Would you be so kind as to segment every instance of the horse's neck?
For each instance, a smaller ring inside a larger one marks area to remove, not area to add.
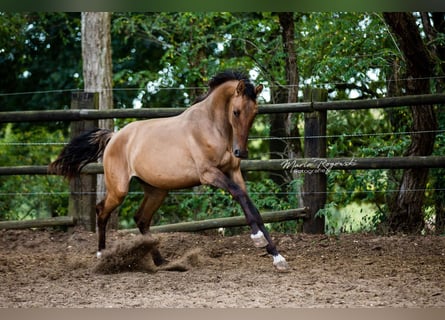
[[[232,130],[229,122],[229,118],[230,100],[234,93],[234,85],[229,82],[223,84],[216,88],[214,90],[203,102],[205,106],[209,112],[210,117],[214,124],[220,130],[231,136]]]

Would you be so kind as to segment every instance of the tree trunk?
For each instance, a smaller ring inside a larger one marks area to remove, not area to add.
[[[429,78],[432,74],[432,62],[428,51],[422,40],[414,16],[408,13],[384,13],[383,16],[391,31],[395,36],[406,63],[406,71],[404,87],[407,95],[430,93]],[[406,169],[403,174],[395,201],[390,206],[390,215],[388,219],[388,223],[391,231],[413,233],[420,233],[424,227],[424,217],[422,209],[425,197],[424,193],[428,176],[428,169]],[[432,154],[437,124],[433,106],[428,105],[411,106],[412,120],[411,143],[404,156],[427,156]]]
[[[432,174],[434,178],[434,187],[435,191],[434,195],[435,211],[436,216],[435,219],[435,230],[436,234],[445,234],[445,172],[445,168],[436,168],[432,170]],[[439,129],[444,131],[445,127],[445,108],[443,107],[438,109],[438,115]]]
[[[84,88],[85,92],[99,92],[99,110],[108,109],[113,109],[112,73],[111,38],[111,13],[107,12],[82,12],[81,16],[82,50],[83,68]],[[105,195],[105,189],[103,175],[97,175],[97,193],[100,199]],[[103,119],[99,121],[99,128],[113,129],[113,119]],[[118,222],[117,213],[112,213],[109,226],[113,228],[118,228]]]
[[[435,177],[434,186],[435,191],[434,196],[436,219],[435,224],[435,230],[437,234],[445,234],[445,191],[445,168],[438,168],[436,169],[432,169],[432,175]],[[438,42],[433,48],[436,56],[436,61],[440,61],[438,71],[443,78],[436,78],[436,92],[443,92],[445,89],[445,81],[443,77],[445,74],[445,44],[442,42]],[[445,34],[445,12],[435,12],[431,13],[431,19],[425,22],[431,23],[432,19],[433,27],[427,28],[432,34],[428,37],[435,39]],[[437,116],[439,125],[438,130],[445,130],[445,108],[442,106],[437,109]]]
[[[107,12],[82,12],[82,51],[83,67],[84,89],[87,92],[99,92],[99,110],[108,109],[113,109],[112,78],[111,36],[110,30],[111,26],[111,13]],[[113,129],[113,123],[111,119],[104,119],[99,121],[99,126],[104,128]]]
[[[297,102],[298,98],[298,91],[299,75],[298,71],[295,38],[295,27],[294,22],[295,16],[293,12],[283,12],[278,14],[281,30],[281,36],[286,57],[285,64],[286,82],[287,88],[279,88],[276,103],[286,103]],[[270,159],[276,159],[302,157],[302,148],[300,139],[292,141],[281,139],[275,139],[270,141]],[[292,123],[292,114],[272,114],[270,117],[270,137],[285,137],[294,136],[299,137],[299,133],[297,125]],[[287,179],[285,172],[271,173],[271,177],[278,185],[283,185]],[[301,199],[301,191],[297,196]]]
[[[291,12],[284,12],[278,14],[281,27],[282,27],[282,39],[286,55],[285,66],[286,64],[286,82],[288,86],[287,95],[287,103],[293,103],[298,101],[299,73],[298,69],[295,39],[295,27],[294,23],[295,15]],[[290,144],[288,151],[289,158],[298,157],[302,157],[302,147],[301,140],[298,138]],[[300,137],[297,124],[292,124],[291,118],[292,114],[286,114],[286,124],[288,124],[288,135]]]

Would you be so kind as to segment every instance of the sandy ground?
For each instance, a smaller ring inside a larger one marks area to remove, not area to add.
[[[0,230],[0,307],[121,307],[125,308],[144,307],[204,307],[208,308],[239,307],[445,307],[445,237],[431,236],[406,236],[344,235],[337,237],[301,234],[295,235],[273,234],[273,238],[291,266],[290,273],[279,273],[274,270],[271,257],[264,254],[263,250],[254,248],[247,233],[239,236],[223,237],[217,234],[192,234],[178,233],[153,235],[159,242],[159,249],[170,262],[170,268],[155,268],[147,255],[146,238],[123,231],[109,231],[107,241],[109,245],[108,254],[100,261],[95,257],[96,234],[77,229],[69,232],[49,230]],[[125,255],[126,250],[128,261],[116,267],[120,263],[117,257]],[[182,270],[169,272],[165,269]]]

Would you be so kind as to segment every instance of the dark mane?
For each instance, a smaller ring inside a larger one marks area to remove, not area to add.
[[[243,80],[245,84],[245,88],[244,95],[255,101],[257,98],[254,85],[250,81],[248,77],[243,73],[239,71],[231,70],[227,70],[217,74],[209,81],[208,85],[210,89],[207,93],[198,97],[192,104],[195,104],[204,100],[210,95],[215,88],[224,83],[228,81],[237,80]]]

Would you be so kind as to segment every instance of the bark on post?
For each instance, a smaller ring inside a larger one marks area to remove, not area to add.
[[[111,12],[82,12],[81,17],[82,39],[82,54],[83,66],[84,88],[85,92],[99,92],[98,109],[101,110],[113,109],[112,76],[111,34],[110,32],[111,26]],[[97,193],[100,198],[104,197],[106,191],[105,188],[103,175],[97,175]],[[98,127],[113,130],[113,119],[101,119],[98,123]],[[111,216],[108,226],[117,229],[118,227],[118,218],[117,213],[113,212]]]
[[[303,206],[308,208],[308,212],[309,218],[304,220],[303,225],[303,232],[314,234],[324,233],[325,227],[325,218],[316,215],[319,210],[324,208],[326,202],[327,180],[326,173],[322,170],[316,168],[305,174],[304,179],[302,196],[303,200]],[[314,111],[312,112],[306,112],[304,116],[305,122],[304,137],[304,158],[326,158],[326,135],[327,111]],[[305,101],[327,101],[327,91],[320,89],[314,89],[307,87],[304,91],[304,97]]]
[[[96,206],[96,183],[97,185],[96,175],[82,175],[78,178],[75,178],[70,181],[70,191],[68,211],[68,215],[73,217],[77,222],[77,224],[83,226],[89,231],[95,231],[96,219],[95,204]],[[98,105],[98,94],[82,92],[72,93],[71,109],[97,109]],[[97,127],[97,120],[85,120],[83,121],[75,121],[71,122],[70,139],[74,138],[83,132],[91,129]]]
[[[281,37],[285,53],[285,60],[286,88],[279,87],[276,91],[276,97],[275,102],[282,103],[294,103],[298,101],[298,94],[299,72],[297,62],[297,43],[295,36],[295,21],[300,16],[292,12],[279,12],[278,16],[281,29]],[[270,137],[287,137],[292,136],[299,137],[298,127],[292,113],[279,113],[270,115]],[[302,157],[302,149],[300,139],[297,138],[293,141],[282,139],[275,139],[270,141],[270,159],[298,158]],[[274,182],[281,186],[290,179],[297,179],[297,176],[289,177],[285,171],[279,172],[271,172],[270,177]],[[301,204],[300,192],[297,192],[297,196]]]
[[[84,92],[99,92],[98,110],[102,110],[113,109],[112,78],[111,34],[110,36],[111,20],[111,13],[107,12],[82,12],[82,56],[83,66]],[[101,128],[113,129],[113,119],[103,119],[98,121]]]

